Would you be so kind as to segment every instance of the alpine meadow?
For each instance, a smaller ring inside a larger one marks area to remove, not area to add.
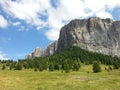
[[[0,0],[0,90],[120,90],[120,0]]]

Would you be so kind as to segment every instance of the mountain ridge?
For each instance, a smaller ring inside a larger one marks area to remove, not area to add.
[[[70,47],[70,46],[74,46],[81,47],[83,49],[95,52],[103,53],[104,54],[116,56],[120,56],[119,52],[120,50],[120,21],[114,21],[110,19],[102,19],[95,17],[93,18],[86,19],[80,20],[72,20],[69,24],[64,26],[61,30],[59,39],[58,40],[58,52],[60,52],[60,51]]]
[[[43,51],[44,53],[39,57],[44,56],[49,56],[59,52],[72,46],[76,46],[86,50],[100,53],[108,55],[116,56],[120,57],[120,25],[120,21],[113,21],[113,20],[108,18],[104,19],[101,19],[97,17],[90,17],[92,18],[84,19],[76,19],[71,21],[66,25],[61,28],[59,37],[58,41],[56,41],[47,46],[47,48]]]

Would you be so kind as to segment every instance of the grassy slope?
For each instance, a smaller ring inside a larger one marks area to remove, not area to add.
[[[102,67],[103,71],[99,73],[92,73],[92,66],[90,65],[86,65],[88,66],[82,66],[79,72],[63,73],[61,73],[61,71],[48,72],[48,71],[39,72],[35,72],[32,70],[27,70],[17,71],[11,70],[13,71],[7,70],[0,70],[0,90],[119,90],[120,86],[120,70],[114,70],[110,72],[105,71],[104,68],[106,66],[102,65]],[[91,73],[86,73],[89,71]]]

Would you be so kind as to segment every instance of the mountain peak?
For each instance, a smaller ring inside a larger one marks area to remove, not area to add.
[[[113,20],[108,18],[106,19],[101,19],[97,17],[91,17],[93,18],[83,19],[80,20],[78,19],[73,20],[62,28],[60,32],[60,36],[58,42],[58,52],[60,52],[60,51],[68,48],[72,46],[77,46],[82,48],[83,49],[89,50],[95,52],[104,53],[102,54],[115,55],[120,56],[119,52],[120,50],[120,21],[113,21]]]
[[[113,21],[113,20],[109,18],[103,19],[101,19],[97,17],[90,17],[92,18],[84,19],[77,19],[70,21],[71,22],[61,28],[59,37],[58,41],[53,42],[52,44],[48,45],[46,49],[40,53],[39,54],[41,55],[38,55],[39,57],[44,56],[49,56],[68,48],[70,48],[72,46],[76,46],[81,48],[87,50],[95,52],[99,52],[100,53],[114,56],[118,56],[120,57],[120,25],[120,21]],[[37,50],[41,48],[36,48],[34,53],[38,51]]]

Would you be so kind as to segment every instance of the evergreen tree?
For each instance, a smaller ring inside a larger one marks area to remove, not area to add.
[[[75,61],[73,66],[73,70],[78,71],[80,67],[81,66],[79,62]]]
[[[16,62],[15,69],[16,70],[22,70],[22,64],[18,62],[17,64]]]
[[[93,64],[93,71],[94,73],[101,72],[100,62],[96,61],[94,61]]]
[[[34,69],[35,73],[38,69],[36,68]]]
[[[13,64],[10,64],[10,67],[9,67],[11,71],[14,67]]]
[[[66,73],[69,73],[70,72],[70,68],[68,63],[66,61],[64,64],[64,69]]]
[[[59,70],[60,68],[59,69],[59,64],[55,64],[54,68],[55,70]]]
[[[42,66],[39,66],[38,70],[39,68],[39,71],[43,71],[43,70]]]
[[[6,68],[5,64],[3,64],[2,69],[3,70],[7,69]]]
[[[115,61],[113,65],[114,70],[115,69],[119,69],[119,63]]]
[[[54,71],[54,67],[53,63],[50,63],[49,67],[49,71]]]

